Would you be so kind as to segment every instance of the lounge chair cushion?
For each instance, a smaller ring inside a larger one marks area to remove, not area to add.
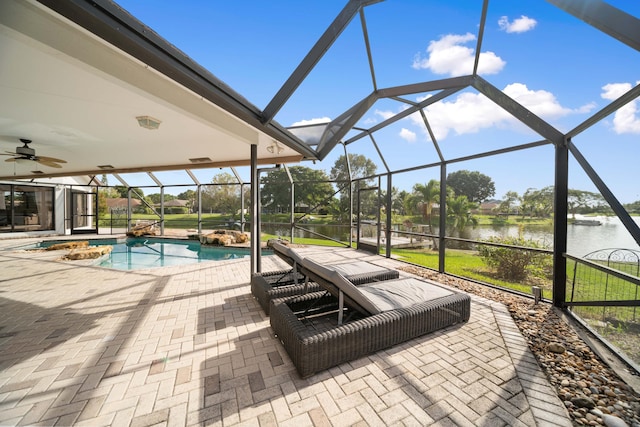
[[[333,268],[334,266],[326,267],[308,258],[303,258],[303,266],[336,287],[328,289],[334,296],[339,297],[339,292],[341,291],[355,302],[364,310],[369,314],[377,314],[381,312],[373,302],[354,285],[339,272]]]
[[[347,296],[369,315],[377,314],[395,309],[402,308],[452,295],[451,291],[431,283],[413,278],[406,278],[376,282],[366,285],[357,287],[336,269],[337,265],[323,266],[312,260],[305,258],[302,263],[308,270],[325,279],[327,288],[330,292],[339,298],[339,292],[343,292]]]
[[[381,267],[371,263],[363,261],[357,261],[355,262],[351,262],[339,264],[331,264],[330,267],[346,277],[367,274],[382,273],[389,270],[387,268]]]
[[[413,278],[401,278],[403,279],[392,280],[373,283],[374,284],[359,287],[358,290],[367,296],[380,312],[409,307],[413,305],[442,298],[453,294],[453,292],[439,286],[420,280]]]

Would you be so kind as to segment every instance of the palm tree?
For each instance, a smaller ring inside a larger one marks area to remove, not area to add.
[[[427,184],[415,184],[413,188],[413,202],[417,205],[421,205],[423,219],[427,220],[428,226],[429,234],[433,234],[432,221],[432,213],[433,205],[439,201],[440,193],[440,182],[432,178]],[[437,249],[437,241],[434,237],[433,244],[434,249]]]
[[[447,218],[454,229],[460,232],[468,225],[477,225],[477,220],[470,211],[477,208],[477,204],[469,201],[466,196],[462,196],[452,197],[447,199]]]
[[[431,217],[433,206],[433,204],[438,202],[440,194],[439,182],[433,178],[426,184],[415,184],[413,188],[414,196],[416,203],[422,205],[422,211],[423,219],[427,220],[431,231]]]

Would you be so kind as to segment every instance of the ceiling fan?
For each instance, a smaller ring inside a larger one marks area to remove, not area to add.
[[[4,153],[0,153],[0,155],[9,156],[13,156],[10,158],[5,160],[5,162],[16,162],[18,163],[30,161],[36,162],[45,166],[56,168],[61,168],[62,166],[58,163],[66,163],[66,160],[43,156],[36,156],[34,149],[27,146],[33,141],[21,138],[20,141],[25,145],[16,147],[15,153],[7,151]]]

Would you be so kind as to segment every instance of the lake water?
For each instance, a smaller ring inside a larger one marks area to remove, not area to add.
[[[584,219],[592,219],[601,221],[602,225],[598,226],[573,225],[569,223],[567,234],[567,251],[570,255],[581,257],[591,252],[602,249],[619,248],[639,250],[640,248],[617,217],[584,217]],[[519,226],[478,226],[474,228],[469,227],[464,231],[462,237],[474,240],[484,240],[494,236],[505,237],[510,236],[514,237],[518,236]],[[544,244],[551,248],[553,244],[553,226],[529,226],[524,228],[524,237]],[[312,227],[305,223],[305,226],[319,233],[343,240],[348,236],[349,227],[323,226]],[[286,237],[290,231],[284,228],[280,229],[263,227],[263,231],[274,234],[280,234]],[[296,237],[316,237],[299,229]],[[640,218],[634,217],[635,222],[640,224]],[[576,214],[577,219],[583,218]],[[437,229],[433,229],[436,234]]]
[[[619,248],[640,250],[640,248],[617,217],[583,217],[587,219],[599,220],[603,225],[597,226],[590,226],[569,224],[567,232],[567,253],[574,256],[580,257],[601,249]],[[479,227],[469,230],[470,237],[481,240],[492,236],[518,236],[518,226],[510,226],[508,227]],[[553,227],[530,226],[525,228],[523,237],[544,243],[551,248],[553,243]],[[640,224],[640,219],[634,218],[636,222]],[[582,218],[577,215],[577,219]]]

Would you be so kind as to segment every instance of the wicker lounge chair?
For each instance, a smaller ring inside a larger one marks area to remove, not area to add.
[[[302,269],[326,291],[271,300],[271,327],[284,346],[301,376],[306,377],[323,370],[434,331],[468,320],[470,315],[470,299],[468,295],[446,289],[433,282],[411,278],[403,278],[373,283],[356,287],[339,273],[305,258]]]
[[[270,311],[270,300],[280,298],[312,292],[316,292],[321,290],[318,284],[309,281],[300,268],[305,259],[294,250],[284,245],[277,243],[273,245],[275,253],[294,267],[290,270],[283,270],[254,274],[251,279],[251,291],[267,315]],[[332,264],[326,267],[341,273],[354,285],[359,285],[377,281],[389,280],[399,277],[399,271],[381,267],[365,261],[357,261],[337,264]]]

